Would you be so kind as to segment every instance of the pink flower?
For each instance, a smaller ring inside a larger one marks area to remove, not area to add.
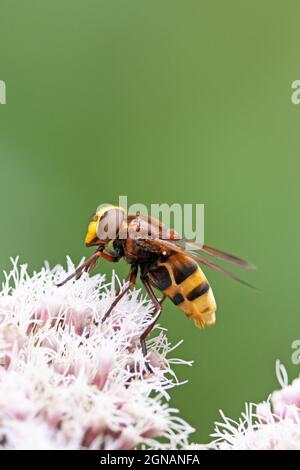
[[[245,410],[237,421],[231,419],[225,416],[223,412],[220,411],[223,421],[215,423],[215,429],[212,435],[215,439],[207,448],[213,448],[223,450],[300,450],[300,379],[296,379],[288,386],[288,378],[285,368],[277,360],[276,367],[276,371],[278,380],[282,387],[282,390],[273,392],[267,401],[257,405],[252,403],[245,405]]]
[[[136,290],[125,296],[106,322],[102,324],[101,319],[115,297],[115,284],[121,284],[114,275],[112,283],[105,283],[104,276],[97,275],[92,277],[85,275],[80,279],[57,289],[55,283],[75,268],[68,259],[68,273],[60,265],[52,270],[46,265],[41,271],[29,276],[26,265],[19,267],[14,260],[12,272],[5,274],[5,280],[0,296],[0,449],[85,449],[130,449],[142,444],[157,448],[177,448],[187,445],[189,434],[194,431],[187,423],[176,415],[177,410],[170,408],[168,390],[179,383],[171,367],[172,362],[189,364],[179,359],[169,359],[170,346],[164,332],[156,327],[156,335],[148,341],[149,359],[154,372],[150,374],[139,345],[139,337],[151,320],[152,304]]]

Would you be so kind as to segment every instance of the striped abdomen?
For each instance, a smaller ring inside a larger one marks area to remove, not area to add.
[[[193,259],[186,255],[174,254],[169,257],[165,262],[158,262],[158,265],[148,273],[150,282],[172,300],[174,304],[184,311],[189,318],[193,319],[197,327],[203,327],[211,325],[215,322],[215,318],[216,304],[212,290],[209,285],[206,277],[198,265]]]

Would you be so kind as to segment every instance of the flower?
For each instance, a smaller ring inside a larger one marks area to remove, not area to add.
[[[69,258],[66,272],[60,265],[51,270],[47,263],[40,271],[30,275],[26,265],[18,266],[18,260],[12,260],[13,266],[11,272],[6,273],[0,296],[0,449],[131,449],[143,444],[155,448],[179,448],[187,445],[189,434],[194,431],[169,405],[169,389],[179,384],[172,368],[172,363],[191,364],[185,361],[167,357],[172,350],[164,331],[156,326],[156,335],[147,341],[149,353],[148,357],[153,373],[149,372],[146,361],[139,346],[139,337],[151,320],[152,303],[136,289],[124,296],[103,325],[101,319],[115,298],[117,288],[124,288],[114,273],[109,284],[103,275],[89,276],[85,273],[79,280],[70,282],[59,288],[54,285],[75,269]]]
[[[217,439],[212,443],[217,450],[293,450],[300,449],[300,421],[296,422],[288,417],[278,418],[272,415],[270,402],[265,402],[264,406],[269,416],[267,421],[262,421],[259,406],[252,403],[246,404],[244,413],[242,413],[241,418],[237,421],[227,418],[224,413],[220,412],[223,419],[222,423],[215,423],[215,432],[211,435]]]
[[[300,422],[300,378],[296,378],[289,386],[288,379],[286,371],[283,365],[277,360],[276,368],[278,380],[283,389],[273,392],[271,398],[272,406],[274,415],[281,417],[287,416],[292,419],[296,422]]]
[[[245,410],[237,421],[230,419],[221,411],[222,422],[216,422],[212,436],[216,439],[205,447],[220,450],[300,450],[300,378],[295,379],[291,385],[288,385],[288,378],[284,366],[277,360],[276,367],[277,377],[282,389],[271,394],[267,401],[258,404],[250,403],[245,403]]]

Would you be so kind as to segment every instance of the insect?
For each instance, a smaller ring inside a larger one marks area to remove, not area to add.
[[[73,278],[79,278],[83,271],[88,272],[94,269],[99,259],[103,258],[111,262],[116,262],[123,258],[130,266],[126,287],[119,293],[102,319],[103,323],[124,295],[135,285],[138,273],[143,284],[154,306],[153,315],[153,320],[140,337],[142,352],[146,356],[147,352],[145,339],[152,330],[162,311],[162,303],[167,297],[178,307],[200,328],[211,325],[215,322],[216,302],[211,288],[206,277],[199,264],[207,266],[235,280],[252,287],[251,285],[221,267],[205,255],[211,255],[220,260],[225,261],[246,269],[253,269],[254,266],[237,257],[206,245],[199,245],[193,241],[180,238],[176,231],[165,227],[161,222],[150,217],[137,214],[126,214],[123,208],[116,206],[105,206],[98,210],[94,215],[89,225],[85,240],[86,247],[96,246],[96,250],[93,255],[77,268],[74,272],[57,286],[61,286]],[[157,289],[163,293],[162,300],[158,300],[153,288]]]

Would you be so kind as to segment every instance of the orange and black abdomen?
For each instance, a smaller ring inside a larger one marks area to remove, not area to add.
[[[173,301],[173,303],[181,309],[190,318],[194,320],[196,326],[201,327],[212,325],[215,321],[216,304],[212,290],[210,287],[206,277],[203,272],[195,261],[187,255],[179,254],[173,254],[165,261],[158,262],[157,266],[148,272],[148,278],[152,285],[160,290]]]

